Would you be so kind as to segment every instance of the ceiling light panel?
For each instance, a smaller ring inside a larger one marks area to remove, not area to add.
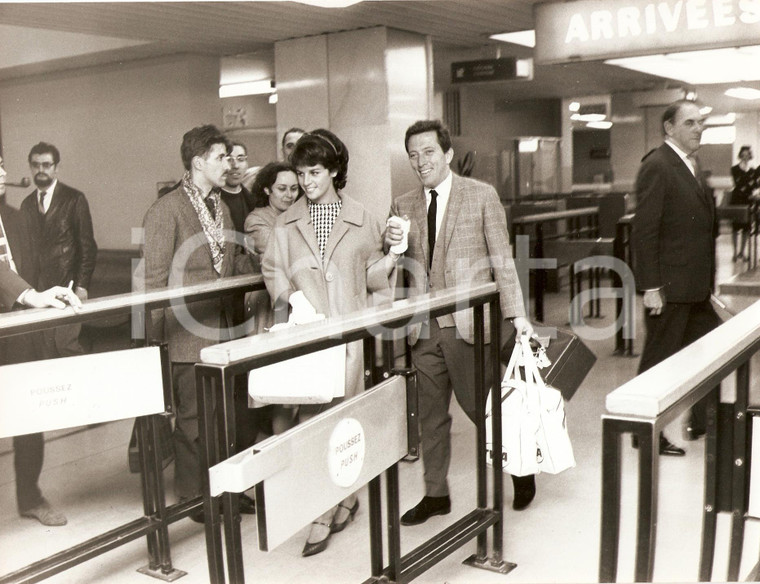
[[[702,85],[722,83],[734,83],[744,81],[760,81],[760,46],[747,46],[747,47],[684,52],[607,60],[605,63],[667,78],[679,80],[694,85]]]

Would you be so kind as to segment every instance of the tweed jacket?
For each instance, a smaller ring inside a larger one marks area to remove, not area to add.
[[[696,178],[675,151],[666,143],[648,154],[643,160],[636,179],[637,204],[632,226],[632,242],[637,289],[644,290],[662,288],[667,302],[699,302],[708,298],[711,293],[714,269],[716,216],[714,201],[704,181]]]
[[[435,245],[435,257],[441,262],[442,280],[437,287],[451,287],[496,282],[500,295],[500,305],[504,319],[525,315],[523,297],[513,258],[507,227],[505,211],[494,188],[485,183],[452,173],[452,186],[444,218]],[[427,208],[424,190],[421,186],[394,199],[390,215],[410,217],[411,221],[407,250],[405,254],[405,266],[408,272],[409,297],[436,291],[436,278],[432,278],[428,260],[427,227]],[[473,309],[453,313],[453,319],[460,337],[470,344],[474,342]],[[413,345],[417,339],[417,334],[413,330],[409,339]],[[486,343],[489,339],[489,326],[486,326]],[[486,324],[488,321],[488,311],[486,306]]]
[[[288,297],[294,292],[301,290],[317,312],[329,316],[343,315],[365,308],[381,298],[390,299],[391,291],[383,260],[385,255],[382,250],[384,226],[367,212],[361,204],[345,195],[341,195],[342,207],[327,241],[323,260],[320,254],[313,224],[310,217],[307,198],[303,196],[277,217],[262,259],[262,273],[268,290],[276,308],[287,306]],[[346,396],[349,397],[360,391],[363,371],[361,341],[348,344],[346,370]]]
[[[235,242],[234,230],[229,210],[225,204],[221,204],[226,240],[221,275],[214,270],[211,251],[194,207],[182,189],[178,188],[155,201],[144,217],[144,243],[142,247],[142,258],[135,274],[136,287],[144,286],[145,290],[179,287],[211,281],[251,271],[249,260]],[[202,348],[230,339],[225,330],[233,324],[229,305],[217,299],[166,308],[165,313],[155,312],[152,338],[168,342],[170,360],[174,362],[198,362]]]
[[[55,285],[67,286],[72,279],[75,287],[89,289],[91,277],[95,267],[97,252],[89,206],[83,193],[58,181],[55,187],[49,208],[42,221],[38,211],[37,191],[30,193],[22,202],[20,209],[30,230],[33,262],[30,266],[30,271],[23,276],[40,291]]]

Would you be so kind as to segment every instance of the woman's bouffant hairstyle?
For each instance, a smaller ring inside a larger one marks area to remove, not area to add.
[[[290,159],[291,164],[295,167],[322,165],[331,172],[335,171],[337,173],[333,180],[334,188],[338,191],[344,188],[347,182],[347,170],[349,158],[348,150],[343,142],[333,133],[325,129],[317,129],[303,135],[298,141]]]
[[[290,164],[286,162],[270,162],[260,169],[257,173],[251,188],[254,199],[254,208],[267,206],[269,203],[268,195],[265,189],[271,189],[277,179],[280,172],[292,172],[296,174],[294,167]],[[297,198],[300,198],[302,192],[299,185],[299,194]]]

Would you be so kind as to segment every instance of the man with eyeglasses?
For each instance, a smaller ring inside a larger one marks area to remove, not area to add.
[[[232,142],[232,148],[229,154],[230,169],[226,176],[225,185],[221,190],[221,199],[228,205],[235,231],[243,234],[244,220],[254,207],[253,195],[243,184],[249,166],[246,146],[239,142]]]
[[[84,193],[57,180],[61,154],[54,145],[40,141],[30,149],[28,161],[36,189],[23,200],[20,210],[23,215],[30,242],[30,266],[20,275],[38,290],[59,286],[70,287],[82,301],[87,299],[92,275],[95,267],[97,250],[88,202]],[[45,332],[45,358],[65,357],[84,353],[79,341],[81,325],[75,324],[56,328]]]
[[[229,208],[234,230],[242,236],[244,232],[244,221],[254,207],[254,197],[244,182],[250,174],[246,145],[233,141],[228,157],[230,169],[227,173],[224,187],[220,190],[221,198]],[[270,408],[248,408],[247,384],[243,375],[236,380],[235,402],[237,446],[240,450],[252,446],[255,442],[262,424],[267,425],[271,434],[271,421],[265,420]],[[234,325],[241,325],[246,319],[245,293],[236,293],[224,299],[232,315]],[[255,514],[255,502],[245,494],[241,494],[239,499],[240,513]]]

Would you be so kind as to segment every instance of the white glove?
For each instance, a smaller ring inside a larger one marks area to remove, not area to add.
[[[408,235],[410,228],[411,221],[406,217],[402,218],[397,216],[389,217],[386,223],[387,225],[393,223],[395,227],[399,228],[403,230],[403,238],[401,243],[394,245],[390,247],[390,252],[399,255],[403,254],[408,248]]]
[[[313,306],[305,296],[302,291],[297,291],[289,296],[289,303],[292,308],[288,323],[299,324],[303,324],[319,320],[324,319],[324,315],[318,314]]]

